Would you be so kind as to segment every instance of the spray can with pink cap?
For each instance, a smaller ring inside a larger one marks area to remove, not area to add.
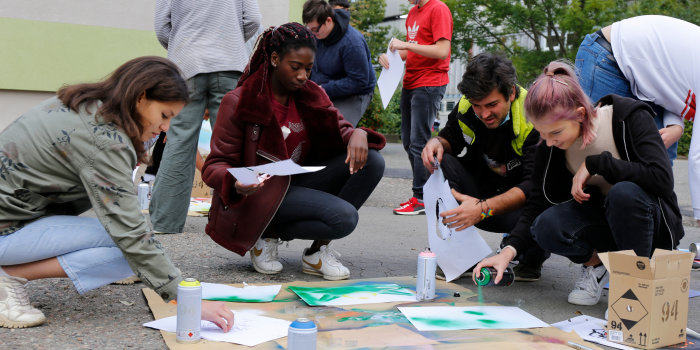
[[[417,300],[431,300],[435,298],[436,294],[435,295],[436,273],[437,261],[436,254],[432,252],[428,247],[427,249],[419,254],[417,264],[417,281],[416,290],[417,294],[416,296]]]

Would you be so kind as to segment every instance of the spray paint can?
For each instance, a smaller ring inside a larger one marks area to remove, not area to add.
[[[497,270],[492,267],[484,267],[481,268],[479,277],[476,278],[476,283],[480,286],[510,286],[513,282],[515,278],[515,275],[511,267],[507,267],[503,274],[502,278],[498,284],[494,283],[497,275]]]
[[[138,200],[140,204],[141,210],[144,210],[149,208],[150,196],[151,188],[149,184],[147,183],[139,183],[137,190]]]
[[[201,318],[201,306],[202,290],[200,282],[193,278],[186,278],[178,284],[176,339],[177,343],[194,343],[199,342],[200,338]]]
[[[432,252],[428,247],[427,249],[419,254],[417,264],[417,275],[416,296],[417,300],[431,300],[435,298],[436,294],[435,295],[436,272],[437,263],[436,254]]]
[[[288,331],[288,350],[315,350],[317,342],[317,328],[314,322],[307,318],[298,318],[290,324]]]
[[[689,251],[694,254],[694,259],[700,259],[700,242],[695,242],[697,243],[691,243],[689,247]]]

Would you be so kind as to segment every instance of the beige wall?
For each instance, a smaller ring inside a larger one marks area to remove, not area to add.
[[[3,18],[104,27],[146,31],[153,31],[153,23],[155,0],[6,0],[0,0],[0,21]],[[22,91],[11,87],[7,89],[0,89],[0,130],[2,130],[24,112],[41,101],[53,96],[53,92]],[[292,1],[286,0],[257,0],[263,17],[262,22],[263,28],[287,22],[298,12],[301,17],[301,6]],[[290,9],[295,6],[299,8],[297,12]],[[54,55],[61,55],[61,52],[53,52]]]
[[[26,91],[4,90],[0,90],[0,130],[4,130],[11,122],[35,105],[55,95],[54,93],[48,92],[34,92]]]

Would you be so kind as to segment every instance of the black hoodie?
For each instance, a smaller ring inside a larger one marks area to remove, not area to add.
[[[616,159],[607,151],[597,155],[588,156],[585,161],[589,173],[603,176],[608,183],[613,184],[623,181],[633,182],[658,199],[662,213],[661,231],[655,233],[652,247],[672,250],[677,246],[684,233],[682,218],[674,190],[674,180],[671,165],[662,140],[652,118],[654,113],[647,104],[636,100],[615,95],[607,95],[599,100],[600,105],[613,105],[613,138],[621,159]],[[531,244],[536,244],[531,235],[530,228],[535,218],[547,208],[570,200],[573,174],[566,167],[565,151],[542,142],[537,148],[535,166],[531,179],[534,183],[531,194],[520,218],[512,232],[504,241],[506,245],[511,245],[519,252],[525,252]]]

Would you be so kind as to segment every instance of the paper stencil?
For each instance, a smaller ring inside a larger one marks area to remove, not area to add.
[[[416,297],[415,292],[395,284],[361,284],[356,285],[333,287],[309,287],[293,286],[287,287],[305,301],[309,306],[329,306],[352,305],[391,302],[416,302]]]
[[[429,244],[431,249],[437,256],[438,264],[443,271],[448,282],[458,277],[468,269],[490,254],[492,250],[480,235],[476,228],[472,226],[460,231],[448,227],[442,223],[443,218],[438,215],[459,205],[452,194],[448,183],[445,179],[440,167],[438,167],[423,186],[425,210],[427,220]]]

